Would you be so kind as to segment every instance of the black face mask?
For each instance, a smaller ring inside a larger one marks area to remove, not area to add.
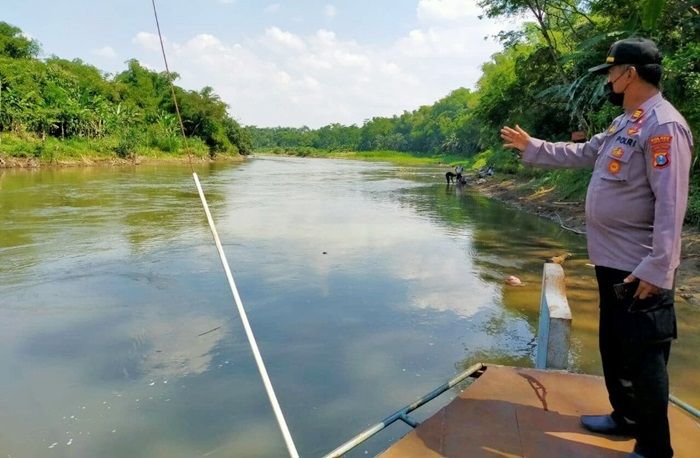
[[[622,77],[625,73],[620,74],[614,81],[606,83],[605,87],[605,93],[610,103],[615,106],[622,106],[624,99],[624,90],[620,93],[614,92],[613,88],[613,84]]]
[[[613,82],[608,82],[605,86],[605,93],[609,102],[615,106],[622,106],[624,99],[624,92],[620,93],[614,92],[613,87]]]

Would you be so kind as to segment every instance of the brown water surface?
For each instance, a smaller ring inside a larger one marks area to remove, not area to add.
[[[478,361],[533,366],[543,259],[570,251],[575,257],[566,263],[568,294],[574,318],[570,364],[574,372],[601,373],[597,345],[597,302],[593,272],[586,259],[585,240],[549,222],[506,207],[465,189],[446,188],[441,170],[335,160],[257,159],[238,165],[220,164],[197,167],[242,297],[281,404],[301,456],[318,456],[438,385],[466,366]],[[131,168],[95,168],[0,171],[0,455],[102,457],[282,456],[286,453],[235,309],[187,166],[169,165]],[[680,334],[670,362],[672,392],[699,406],[700,310],[678,307]],[[398,423],[354,452],[355,457],[379,452],[408,429]],[[445,395],[415,416],[423,419],[450,399]],[[524,287],[508,287],[502,280],[510,274],[522,278]]]

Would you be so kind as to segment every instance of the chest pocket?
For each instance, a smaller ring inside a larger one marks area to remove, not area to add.
[[[635,152],[635,148],[631,146],[615,145],[609,147],[599,156],[597,166],[599,169],[601,178],[607,181],[618,182],[624,182],[628,179],[630,171],[630,162]]]

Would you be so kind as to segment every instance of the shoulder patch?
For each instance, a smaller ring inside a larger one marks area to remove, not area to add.
[[[661,135],[648,138],[651,148],[652,158],[652,166],[657,169],[662,169],[666,167],[670,164],[672,137],[671,135]]]
[[[657,148],[661,148],[665,146],[669,149],[672,141],[672,135],[660,135],[658,136],[650,137],[649,142],[652,147],[652,149],[656,147]]]
[[[673,135],[658,135],[654,137],[649,137],[649,143],[653,145],[657,145],[663,143],[668,143],[670,144],[673,139]]]

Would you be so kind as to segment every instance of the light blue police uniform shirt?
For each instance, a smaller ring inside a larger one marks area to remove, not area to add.
[[[586,229],[589,256],[593,264],[631,272],[637,277],[661,288],[672,289],[676,269],[680,263],[681,234],[687,203],[693,140],[691,132],[685,120],[675,108],[658,93],[647,100],[636,110],[617,117],[606,131],[598,134],[585,143],[553,143],[531,138],[523,156],[524,163],[546,167],[594,167],[586,198]]]

